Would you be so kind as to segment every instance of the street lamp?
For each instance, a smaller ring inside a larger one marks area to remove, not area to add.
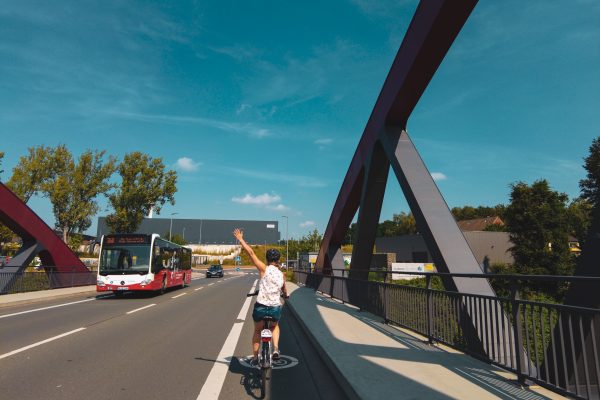
[[[179,212],[174,212],[169,215],[171,215],[170,222],[169,237],[169,241],[173,240],[172,239],[172,227],[173,215],[177,215],[178,213]]]
[[[282,216],[282,218],[286,218],[286,269],[290,268],[289,267],[288,252],[289,254],[288,237],[288,232],[289,220],[288,216]]]

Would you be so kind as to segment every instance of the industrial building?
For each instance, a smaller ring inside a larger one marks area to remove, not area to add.
[[[244,237],[250,244],[274,244],[280,241],[280,235],[278,221],[232,220],[151,218],[145,218],[136,232],[148,234],[157,233],[163,237],[179,235],[186,241],[191,244],[235,245],[236,241],[232,234],[235,227],[244,230]],[[110,233],[105,217],[98,217],[97,240],[100,241],[102,235]]]

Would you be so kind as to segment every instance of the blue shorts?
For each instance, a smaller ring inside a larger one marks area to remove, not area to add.
[[[257,322],[261,321],[264,317],[272,317],[275,321],[279,321],[281,317],[281,306],[266,306],[259,303],[255,303],[252,315],[253,321]]]

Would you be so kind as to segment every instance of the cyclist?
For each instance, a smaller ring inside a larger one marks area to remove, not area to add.
[[[280,298],[282,291],[285,298],[288,297],[287,289],[285,285],[285,277],[279,268],[280,252],[275,249],[269,249],[266,253],[266,258],[267,264],[263,263],[256,255],[253,250],[246,242],[243,237],[243,232],[239,228],[234,230],[233,235],[240,243],[243,249],[247,252],[255,266],[259,272],[260,280],[258,286],[258,295],[254,307],[252,315],[254,322],[254,331],[252,340],[253,350],[253,364],[257,363],[260,340],[260,335],[263,328],[263,323],[262,319],[266,316],[272,317],[274,321],[272,330],[273,334],[272,338],[274,347],[273,355],[273,359],[278,359],[280,354],[278,345],[280,333],[278,321],[281,319],[281,302]]]

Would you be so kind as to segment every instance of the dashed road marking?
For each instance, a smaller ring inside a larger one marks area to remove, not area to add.
[[[178,295],[170,297],[173,299],[183,296],[187,294],[187,292],[185,292]]]
[[[61,338],[81,331],[87,328],[82,327],[50,338],[49,338],[21,348],[4,354],[0,355],[0,359],[2,359],[13,355],[27,350],[50,342]]]
[[[131,314],[136,312],[139,311],[155,306],[156,304],[155,305],[154,303],[137,309],[132,310],[126,313],[127,314]]]

